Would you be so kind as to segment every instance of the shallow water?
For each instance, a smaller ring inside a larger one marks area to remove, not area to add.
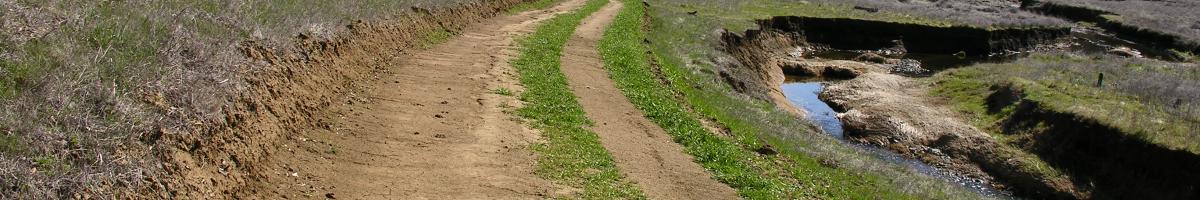
[[[1011,194],[994,188],[975,179],[967,178],[955,172],[941,169],[926,164],[920,161],[902,156],[896,153],[880,148],[847,141],[844,134],[843,123],[836,117],[837,113],[826,103],[820,100],[818,96],[824,88],[825,83],[811,80],[800,80],[805,82],[792,82],[783,84],[781,88],[787,98],[795,105],[801,107],[808,113],[808,120],[819,126],[826,133],[849,145],[854,146],[875,157],[910,169],[920,173],[960,185],[985,196],[1006,199],[1012,199]]]

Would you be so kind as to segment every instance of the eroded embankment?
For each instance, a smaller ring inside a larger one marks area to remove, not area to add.
[[[802,57],[812,52],[791,50],[806,49],[881,50],[892,53],[963,54],[974,57],[1026,51],[1048,43],[1056,42],[1070,35],[1070,29],[1065,27],[1001,28],[981,28],[961,26],[943,27],[927,25],[852,19],[782,16],[758,21],[762,30],[749,30],[742,34],[721,32],[721,49],[731,54],[737,61],[724,63],[719,75],[738,91],[762,99],[787,102],[777,88],[784,82],[784,73],[798,73],[803,76],[808,75],[825,76],[841,79],[848,79],[869,71],[894,71],[903,64],[898,60],[874,56],[864,56],[861,60],[880,65],[865,65],[848,62],[820,63],[790,61],[786,58]]]
[[[339,33],[331,38],[316,38],[301,34],[293,48],[287,50],[269,49],[250,41],[241,47],[246,56],[258,62],[248,66],[242,66],[247,88],[237,88],[240,92],[222,108],[225,119],[208,122],[195,122],[201,128],[193,133],[175,133],[167,131],[147,138],[159,142],[159,148],[173,149],[160,155],[165,162],[162,166],[167,174],[148,177],[155,186],[144,192],[163,198],[202,198],[210,196],[252,196],[260,189],[253,184],[267,177],[268,157],[276,151],[275,144],[292,133],[314,128],[331,128],[323,112],[335,102],[347,101],[347,95],[363,85],[401,52],[425,43],[431,32],[455,32],[470,23],[502,13],[509,7],[528,0],[498,0],[494,1],[480,1],[430,9],[415,8],[410,12],[391,19],[367,22],[360,21],[347,26],[347,30]]]
[[[1183,52],[1189,52],[1193,54],[1200,54],[1200,43],[1188,39],[1181,36],[1145,28],[1123,22],[1114,18],[1119,18],[1119,15],[1114,13],[1085,7],[1061,4],[1036,0],[1022,0],[1022,8],[1028,10],[1054,16],[1072,20],[1094,23],[1098,26],[1114,33],[1119,37],[1155,47],[1159,49],[1172,49]]]
[[[1002,133],[1014,138],[1012,144],[1035,154],[1052,166],[1070,175],[1076,184],[1088,184],[1092,190],[1091,199],[1134,199],[1139,198],[1166,199],[1200,199],[1200,171],[1200,156],[1185,150],[1175,150],[1151,143],[1096,120],[1068,112],[1057,111],[1031,99],[1025,98],[1027,84],[1007,84],[992,85],[987,104],[990,111],[1013,110],[997,125]]]
[[[786,75],[840,79],[852,79],[830,86],[821,97],[842,114],[838,116],[846,125],[846,134],[851,140],[877,145],[942,168],[953,170],[1001,188],[1012,190],[1020,196],[1043,198],[1082,198],[1086,194],[1064,177],[1027,169],[1036,161],[1024,160],[1019,151],[1000,144],[981,131],[963,121],[950,109],[924,96],[929,87],[910,78],[888,73],[897,64],[865,54],[859,61],[811,59],[801,58],[811,46],[822,45],[831,48],[843,48],[867,50],[898,49],[902,52],[937,53],[950,54],[964,52],[975,56],[1027,50],[1039,45],[1057,41],[1070,33],[1064,28],[992,30],[963,27],[938,27],[843,19],[825,19],[794,17],[778,17],[762,21],[763,30],[751,30],[742,35],[723,33],[723,48],[735,58],[737,62],[727,62],[720,75],[739,91],[777,104],[784,109],[796,110],[778,91]],[[940,36],[949,35],[964,41],[947,44],[944,40],[924,39],[909,34]],[[858,30],[882,30],[875,32]]]
[[[836,49],[853,50],[871,50],[901,47],[909,53],[951,54],[962,53],[974,56],[1000,54],[1029,50],[1038,45],[1062,38],[1070,34],[1070,27],[989,28],[982,28],[963,26],[952,26],[946,27],[916,24],[837,18],[827,18],[782,16],[758,21],[760,26],[766,30],[796,33],[802,34],[806,41],[825,45]]]

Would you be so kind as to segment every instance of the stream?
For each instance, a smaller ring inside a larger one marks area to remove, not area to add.
[[[906,71],[898,71],[893,69],[892,73],[914,78],[928,77],[944,70],[986,63],[997,63],[1010,62],[1037,52],[1074,52],[1089,55],[1110,54],[1164,60],[1172,59],[1172,55],[1168,52],[1119,38],[1100,28],[1077,25],[1071,29],[1071,36],[1064,38],[1058,42],[1041,46],[1025,51],[975,57],[939,54],[910,53],[895,55],[883,50],[856,50],[824,49],[793,55],[805,59],[851,60],[865,53],[876,53],[890,58],[906,60],[915,66]],[[977,179],[970,178],[958,172],[939,168],[879,147],[847,141],[845,131],[836,111],[818,97],[825,87],[834,80],[829,80],[788,76],[786,83],[781,86],[783,93],[794,105],[803,108],[808,114],[806,119],[818,126],[827,134],[847,145],[852,146],[874,157],[944,181],[951,182],[985,196],[1002,199],[1016,199],[1011,192],[998,189]]]
[[[837,117],[837,113],[829,105],[818,98],[818,94],[824,89],[825,83],[818,80],[799,80],[789,79],[789,82],[782,85],[782,90],[787,98],[795,105],[803,108],[808,114],[808,120],[817,125],[829,135],[848,145],[853,146],[872,156],[907,168],[920,173],[943,180],[957,184],[985,196],[1006,199],[1013,199],[1010,192],[999,190],[978,180],[969,178],[955,172],[928,165],[918,160],[908,158],[893,152],[877,147],[851,142],[846,140],[842,123]]]

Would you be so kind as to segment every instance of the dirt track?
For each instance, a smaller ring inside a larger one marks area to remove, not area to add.
[[[599,135],[604,146],[613,156],[619,169],[634,182],[652,199],[737,199],[736,192],[731,188],[712,179],[708,173],[700,166],[659,126],[646,118],[622,93],[608,76],[597,48],[598,42],[602,37],[605,29],[612,21],[624,5],[619,1],[612,1],[609,5],[586,19],[576,30],[575,34],[564,48],[563,63],[562,69],[567,76],[571,87],[589,117],[596,125],[591,129]]]
[[[580,189],[557,185],[534,174],[537,157],[528,147],[538,140],[539,134],[521,124],[506,112],[520,106],[521,102],[515,97],[497,94],[496,89],[506,88],[517,92],[521,90],[509,61],[517,55],[513,40],[533,31],[544,19],[582,7],[586,0],[569,0],[552,8],[489,19],[468,27],[459,35],[444,43],[395,58],[399,62],[384,68],[391,73],[381,74],[376,83],[368,84],[366,94],[353,94],[332,109],[326,129],[309,131],[291,136],[273,156],[276,164],[268,169],[271,173],[264,183],[266,191],[259,194],[265,198],[420,199],[542,199],[568,195]],[[619,1],[614,2],[587,19],[567,45],[563,68],[570,78],[573,89],[597,126],[593,128],[600,135],[605,146],[614,156],[621,171],[653,199],[736,199],[735,190],[714,180],[659,127],[645,118],[623,95],[608,77],[595,47],[604,30],[622,8]]]
[[[265,196],[311,198],[331,197],[347,199],[525,199],[546,198],[569,192],[573,189],[559,187],[534,175],[536,156],[527,148],[539,135],[512,119],[505,111],[521,104],[516,98],[493,93],[497,88],[520,89],[514,78],[515,73],[508,64],[517,52],[512,45],[513,39],[531,32],[542,21],[554,15],[581,7],[585,0],[572,0],[549,9],[493,18],[466,28],[461,35],[439,45],[398,58],[399,62],[387,70],[395,73],[382,75],[369,95],[353,96],[336,111],[330,130],[314,130],[283,145],[280,153],[274,156],[281,162],[268,184],[273,193]]]

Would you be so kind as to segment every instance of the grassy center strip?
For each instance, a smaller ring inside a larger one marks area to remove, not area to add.
[[[759,140],[748,125],[733,123],[738,120],[718,120],[733,129],[736,135],[726,138],[712,133],[699,121],[700,114],[691,112],[682,101],[699,106],[717,106],[697,95],[687,79],[685,73],[674,67],[664,66],[660,75],[650,63],[649,45],[643,42],[646,37],[644,30],[646,8],[641,6],[626,6],[606,32],[599,47],[610,76],[627,97],[649,118],[667,131],[676,141],[718,180],[738,190],[739,195],[748,199],[805,199],[809,198],[828,199],[918,199],[878,177],[830,167],[816,159],[787,151],[774,155],[756,154],[755,149],[769,148],[765,143],[778,143],[768,140]],[[920,196],[936,198],[948,198],[940,194],[924,194]],[[641,5],[637,0],[625,0],[628,5]],[[660,82],[658,76],[664,76],[672,86]],[[677,99],[674,94],[681,94],[685,99]],[[694,109],[710,110],[714,109],[698,107]]]
[[[586,117],[583,109],[570,89],[565,76],[560,69],[562,51],[566,43],[582,20],[608,3],[608,0],[590,0],[582,9],[550,19],[538,28],[536,32],[519,42],[522,48],[520,56],[511,63],[520,73],[520,82],[526,87],[520,98],[528,104],[517,111],[519,115],[529,120],[532,127],[541,130],[545,142],[534,146],[534,150],[540,153],[539,166],[536,173],[560,184],[581,189],[576,197],[586,199],[645,199],[644,194],[630,182],[626,181],[618,171],[612,157],[601,144],[598,136],[588,128],[592,123]]]

